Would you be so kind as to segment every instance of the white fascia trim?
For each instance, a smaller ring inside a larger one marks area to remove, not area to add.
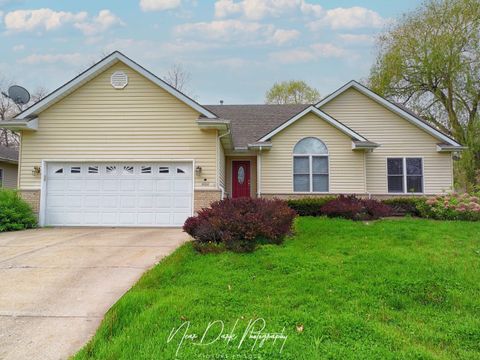
[[[263,144],[256,143],[252,144],[248,144],[248,149],[260,149],[258,150],[262,151],[262,149],[268,150],[272,148],[272,143],[265,143]]]
[[[215,119],[199,119],[198,118],[197,123],[201,128],[207,129],[228,130],[230,129],[230,122],[229,120]]]
[[[462,151],[468,149],[468,147],[462,146],[444,145],[437,145],[437,152],[451,152]]]
[[[121,53],[116,51],[103,59],[76,77],[48,95],[48,96],[36,103],[26,110],[18,115],[15,119],[24,119],[32,115],[42,111],[57,101],[58,98],[65,94],[70,92],[80,85],[94,76],[115,62],[120,61],[127,65],[181,101],[182,101],[200,113],[208,118],[216,118],[217,116],[206,109],[159,78]]]
[[[352,80],[316,104],[316,107],[319,108],[326,104],[347,90],[353,87],[358,91],[405,119],[433,136],[454,146],[462,146],[443,134],[441,132],[419,120],[404,110],[387,100],[378,95],[366,87],[353,80]]]
[[[369,141],[339,122],[324,112],[314,106],[310,106],[286,122],[258,140],[258,142],[266,141],[307,114],[312,112],[329,123],[333,126],[358,141]]]
[[[4,121],[0,122],[0,128],[4,128],[14,130],[33,131],[37,131],[38,129],[38,118],[34,118],[30,120],[20,120],[14,121],[16,120]]]

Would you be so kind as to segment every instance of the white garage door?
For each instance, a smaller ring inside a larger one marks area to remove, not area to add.
[[[62,226],[181,226],[192,213],[192,164],[184,162],[172,163],[48,163],[47,169],[45,211],[45,225]]]

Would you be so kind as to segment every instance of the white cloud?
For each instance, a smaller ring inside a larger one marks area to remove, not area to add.
[[[177,26],[174,30],[175,34],[181,37],[201,37],[216,41],[229,42],[246,42],[273,43],[278,45],[282,45],[298,37],[301,34],[296,30],[276,29],[272,24],[262,24],[258,22],[244,21],[233,19],[227,20],[218,20],[210,22],[187,23]]]
[[[317,17],[320,17],[324,12],[324,11],[321,5],[315,4],[311,4],[304,1],[303,0],[300,6],[301,12],[305,14],[311,14]]]
[[[372,35],[366,34],[339,34],[338,36],[343,42],[348,43],[353,43],[353,44],[357,43],[366,44],[370,44],[374,42],[374,38]]]
[[[86,62],[89,62],[84,54],[76,53],[69,53],[65,54],[33,54],[26,57],[18,61],[23,64],[33,65],[38,64],[47,64],[64,63],[70,65],[85,65]]]
[[[89,21],[78,23],[75,24],[75,27],[82,31],[85,35],[90,36],[95,35],[104,31],[115,25],[122,25],[124,24],[121,19],[107,9],[99,11],[98,15]]]
[[[277,29],[273,34],[272,38],[273,42],[279,45],[282,45],[287,43],[299,37],[301,33],[297,30],[293,30]]]
[[[327,26],[333,29],[346,29],[369,28],[380,28],[385,24],[386,20],[380,16],[377,12],[363,7],[353,7],[349,8],[338,8],[327,10],[324,16],[317,20],[310,22],[307,26],[312,30],[317,30],[326,26]]]
[[[18,10],[7,13],[4,19],[6,29],[12,31],[21,31],[44,30],[51,30],[56,29],[67,23],[72,23],[84,21],[87,17],[87,12],[81,12],[75,13],[60,11],[56,11],[46,8],[31,10]]]
[[[43,30],[48,31],[57,29],[67,24],[73,24],[74,27],[82,31],[85,35],[90,36],[102,32],[115,25],[120,25],[124,23],[114,14],[109,10],[101,10],[94,18],[89,18],[88,13],[83,11],[76,13],[60,11],[56,11],[46,8],[33,10],[18,10],[10,12],[5,15],[5,26],[8,31],[14,32]]]
[[[181,4],[181,0],[140,0],[140,7],[144,12],[155,11],[159,11],[170,10],[179,7]]]
[[[300,48],[282,51],[274,52],[270,54],[270,58],[274,61],[287,64],[292,63],[301,63],[308,62],[321,59],[322,58],[341,58],[350,54],[348,50],[337,46],[330,43],[316,43],[304,48]]]
[[[290,13],[293,11],[299,11],[303,13],[311,13],[316,16],[320,15],[322,11],[322,7],[319,5],[309,3],[304,0],[244,0],[240,1],[228,0],[218,0],[215,4],[215,16],[218,18],[224,18],[231,15],[240,14],[251,20],[259,20],[265,17],[270,16],[276,17],[281,15]]]
[[[13,46],[12,49],[15,53],[16,52],[23,51],[25,49],[25,45],[21,44],[20,44]]]

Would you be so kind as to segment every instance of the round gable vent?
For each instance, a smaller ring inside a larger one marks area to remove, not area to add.
[[[126,87],[128,83],[128,76],[122,71],[115,71],[111,76],[111,84],[114,88],[118,89],[122,89]]]

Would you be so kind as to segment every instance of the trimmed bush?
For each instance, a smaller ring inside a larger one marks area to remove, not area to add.
[[[322,206],[321,211],[324,214],[329,217],[339,217],[354,220],[373,220],[392,215],[393,213],[391,208],[387,205],[379,201],[371,199],[364,199],[358,198],[352,195],[350,196],[344,196],[342,195]]]
[[[325,196],[327,197],[306,198],[290,200],[287,201],[288,206],[294,210],[300,216],[319,216],[323,215],[321,212],[321,207],[330,201],[334,200],[337,197],[331,196]]]
[[[412,216],[417,216],[417,217],[421,216],[420,212],[418,208],[419,204],[425,202],[426,200],[425,198],[413,197],[403,197],[399,198],[394,198],[381,201],[387,205],[391,207],[394,215],[397,216],[403,216],[407,215]]]
[[[240,198],[238,199],[227,199],[213,203],[210,208],[205,208],[199,211],[198,215],[187,219],[183,227],[184,231],[194,238],[194,247],[201,252],[207,252],[212,246],[211,244],[221,244],[228,250],[236,252],[253,252],[259,242],[280,244],[291,231],[296,213],[290,209],[285,201],[261,199]]]
[[[19,230],[37,227],[37,220],[29,204],[24,201],[18,194],[16,191],[7,189],[0,189],[0,232]]]
[[[480,197],[475,195],[465,194],[449,194],[449,195],[433,197],[423,202],[419,202],[417,205],[421,217],[429,218],[439,220],[455,220],[478,221],[480,220]]]

